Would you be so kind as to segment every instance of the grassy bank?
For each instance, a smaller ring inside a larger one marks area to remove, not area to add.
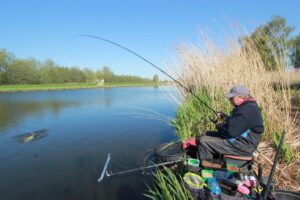
[[[95,88],[100,88],[121,87],[125,87],[146,86],[151,86],[155,84],[149,83],[107,83],[103,85],[99,85],[96,83],[67,83],[65,84],[32,84],[12,85],[1,85],[0,88],[0,92],[13,92],[24,91],[22,92],[31,91],[36,91],[57,90],[65,90],[76,89]]]

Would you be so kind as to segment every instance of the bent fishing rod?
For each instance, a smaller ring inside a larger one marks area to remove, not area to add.
[[[191,94],[204,105],[211,110],[214,114],[218,116],[217,112],[212,108],[204,101],[199,97],[190,89],[182,84],[182,83],[175,79],[166,72],[148,60],[142,56],[135,52],[117,43],[107,39],[93,35],[88,35],[82,34],[84,35],[79,35],[74,37],[86,37],[101,40],[103,41],[114,45],[125,50],[130,53],[138,57],[149,64],[154,67],[162,73],[166,75],[168,77],[175,82],[184,89]]]

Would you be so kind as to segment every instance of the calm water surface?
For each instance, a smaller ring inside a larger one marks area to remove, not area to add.
[[[118,177],[108,177],[98,185],[96,181],[102,170],[107,154],[111,153],[111,162],[109,168],[115,172],[138,167],[143,165],[143,160],[146,151],[160,144],[174,139],[173,127],[166,123],[161,115],[173,118],[177,107],[169,94],[175,94],[174,88],[168,87],[153,88],[149,87],[133,87],[129,88],[96,89],[13,93],[0,93],[0,200],[7,200],[84,200],[106,200],[145,199],[144,195],[146,184],[151,185],[151,177],[139,173]],[[19,139],[22,134],[42,129],[48,129],[48,135],[38,140],[22,143]]]

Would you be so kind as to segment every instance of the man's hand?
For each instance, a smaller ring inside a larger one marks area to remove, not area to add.
[[[222,128],[223,124],[220,120],[220,118],[215,119],[209,118],[211,122],[213,122],[215,125],[217,130],[220,130]]]
[[[185,149],[189,147],[190,146],[197,146],[196,142],[196,138],[194,137],[192,137],[188,139],[184,142],[183,141],[182,148],[183,149]]]
[[[219,122],[215,123],[215,125],[217,130],[221,130],[223,125],[223,123],[222,122]]]
[[[230,117],[229,116],[222,112],[218,112],[216,113],[218,117],[224,120],[226,120]]]

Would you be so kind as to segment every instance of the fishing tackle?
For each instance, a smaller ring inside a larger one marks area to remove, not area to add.
[[[204,105],[209,109],[216,115],[218,116],[217,112],[212,108],[204,101],[199,97],[189,88],[185,86],[180,82],[175,79],[163,70],[148,60],[137,53],[117,43],[107,39],[100,37],[92,35],[79,35],[75,37],[85,37],[102,40],[103,41],[112,44],[125,50],[133,54],[143,60],[149,64],[154,67],[162,73],[169,77],[171,79],[184,89],[191,94]]]

